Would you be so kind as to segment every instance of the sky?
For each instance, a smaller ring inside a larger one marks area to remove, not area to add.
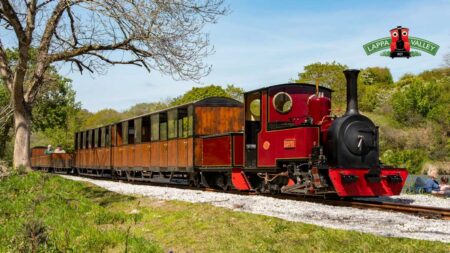
[[[207,26],[204,31],[210,34],[210,41],[215,53],[203,60],[212,66],[211,73],[197,82],[189,81],[177,81],[156,71],[149,73],[143,68],[128,66],[111,67],[105,75],[97,75],[72,73],[63,67],[60,73],[72,79],[77,99],[83,107],[93,112],[106,108],[111,108],[121,111],[141,102],[155,102],[171,97],[179,96],[193,87],[199,87],[211,84],[225,86],[230,83],[248,90],[287,82],[298,75],[306,65],[317,62],[336,62],[358,69],[374,66],[389,67],[395,80],[407,73],[419,73],[425,70],[443,66],[443,55],[450,52],[450,1],[382,1],[349,1],[239,0],[225,0],[230,10],[229,15],[220,18],[217,24]],[[409,59],[382,57],[377,54],[367,56],[361,45],[379,38],[389,36],[389,30],[399,25],[410,28],[410,36],[422,38],[437,43],[441,47],[435,57],[424,53],[419,57],[414,57]]]

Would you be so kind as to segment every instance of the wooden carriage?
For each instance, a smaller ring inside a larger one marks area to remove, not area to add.
[[[107,174],[126,177],[130,179],[153,181],[164,181],[177,176],[187,178],[189,173],[204,165],[204,160],[209,160],[203,156],[203,136],[222,134],[233,132],[242,132],[244,124],[243,104],[231,98],[213,97],[182,105],[128,119],[109,125],[77,132],[75,136],[75,162],[74,166],[80,174],[85,174],[103,176]]]

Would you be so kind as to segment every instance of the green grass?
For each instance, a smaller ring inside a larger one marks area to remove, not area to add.
[[[57,176],[33,172],[25,176],[15,175],[0,182],[0,252],[30,252],[34,249],[38,252],[167,252],[171,250],[175,252],[449,252],[450,246],[444,243],[407,239],[383,237],[351,231],[330,229],[263,216],[234,211],[205,204],[196,204],[174,201],[165,201],[115,194],[89,184],[67,180]]]

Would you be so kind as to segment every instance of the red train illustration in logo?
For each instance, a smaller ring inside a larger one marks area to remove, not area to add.
[[[390,51],[390,57],[394,58],[397,57],[404,57],[409,58],[411,55],[410,50],[409,33],[409,29],[404,27],[398,26],[396,27],[398,28],[391,29],[390,31],[392,42],[391,40]]]

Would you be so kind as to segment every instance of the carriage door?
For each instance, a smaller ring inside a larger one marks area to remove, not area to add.
[[[245,99],[245,163],[246,167],[256,167],[257,161],[257,137],[259,132],[261,128],[261,120],[260,116],[261,112],[261,92],[256,92],[254,93],[246,94]]]

